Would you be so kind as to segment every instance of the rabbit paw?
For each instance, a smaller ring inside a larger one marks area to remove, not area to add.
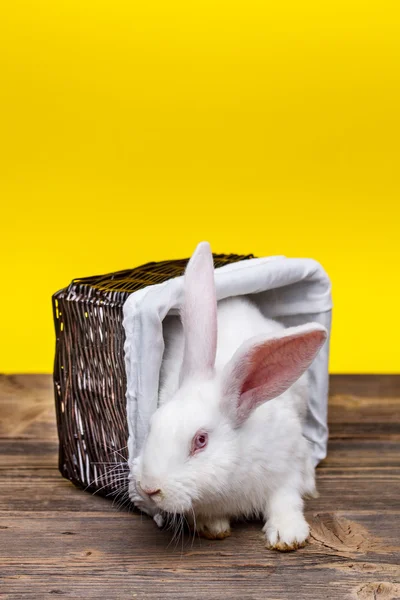
[[[221,540],[229,537],[231,533],[229,520],[226,518],[217,518],[213,519],[208,519],[203,521],[202,519],[198,519],[196,523],[196,530],[199,536],[210,540],[214,540],[216,539]]]
[[[159,510],[158,508],[154,506],[155,507],[150,506],[140,495],[136,494],[130,497],[131,501],[137,509],[146,514],[154,518],[155,515],[159,514]]]
[[[301,513],[284,517],[280,516],[279,519],[271,517],[262,528],[266,538],[266,547],[283,552],[289,552],[305,546],[309,533],[309,526]]]

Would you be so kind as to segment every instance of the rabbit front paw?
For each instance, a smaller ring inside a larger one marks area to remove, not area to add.
[[[230,524],[229,519],[225,518],[218,518],[210,519],[212,518],[203,519],[199,518],[196,520],[195,529],[199,536],[211,540],[222,540],[231,535]]]
[[[287,552],[295,550],[306,545],[307,540],[309,533],[309,526],[304,517],[301,513],[287,514],[284,518],[281,514],[278,518],[270,517],[263,528],[266,539],[266,547],[283,552]]]

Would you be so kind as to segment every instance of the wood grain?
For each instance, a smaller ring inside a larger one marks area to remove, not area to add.
[[[256,600],[331,600],[400,600],[400,377],[345,376],[332,378],[330,405],[330,441],[328,458],[317,468],[320,497],[307,502],[307,515],[312,527],[311,540],[306,548],[290,554],[279,554],[264,549],[260,522],[234,524],[231,537],[219,543],[187,536],[182,544],[171,544],[171,532],[158,530],[151,520],[138,514],[119,509],[109,500],[84,493],[60,477],[57,467],[57,438],[54,415],[51,378],[45,376],[1,376],[0,385],[0,599],[41,599],[49,597],[112,599],[194,599],[198,598]]]

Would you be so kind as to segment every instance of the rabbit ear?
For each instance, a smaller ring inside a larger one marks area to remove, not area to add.
[[[263,403],[280,395],[292,385],[305,371],[310,365],[327,337],[327,333],[324,327],[315,323],[285,329],[274,337],[265,338],[254,338],[241,346],[224,369],[222,385],[222,404],[238,426],[245,421],[254,409]]]
[[[198,245],[187,266],[184,278],[184,301],[181,315],[184,333],[184,355],[180,378],[181,383],[189,376],[199,374],[208,375],[213,373],[216,354],[217,336],[217,307],[214,274],[214,265],[210,246],[207,242],[203,242]]]

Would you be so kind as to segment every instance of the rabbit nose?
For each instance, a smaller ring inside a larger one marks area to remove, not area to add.
[[[144,487],[143,490],[149,497],[154,496],[161,493],[161,489],[151,489]]]

